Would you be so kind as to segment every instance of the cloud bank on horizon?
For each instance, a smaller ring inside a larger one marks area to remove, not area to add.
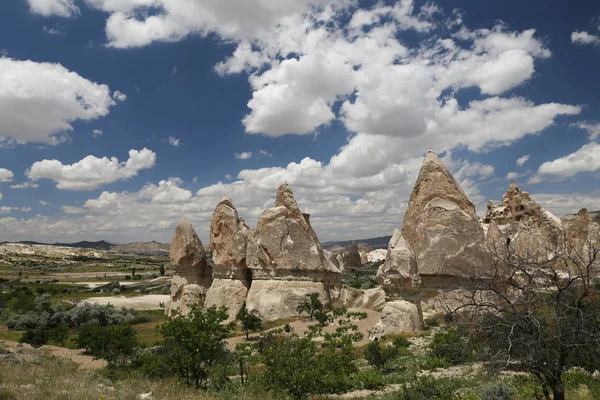
[[[0,182],[25,181],[2,189],[1,203],[12,202],[0,218],[1,240],[75,238],[127,241],[155,239],[168,240],[180,217],[187,216],[205,241],[211,214],[223,193],[229,195],[241,214],[251,224],[270,203],[278,185],[287,180],[322,240],[386,235],[399,226],[424,153],[430,149],[437,151],[476,205],[500,197],[509,180],[522,181],[545,207],[560,215],[582,208],[600,208],[600,196],[579,178],[595,183],[600,165],[600,113],[587,95],[537,85],[540,79],[566,79],[553,64],[571,52],[583,52],[597,63],[600,37],[581,26],[568,31],[539,34],[535,19],[519,21],[526,28],[511,27],[495,18],[466,23],[470,11],[438,3],[403,0],[362,7],[354,0],[284,0],[277,2],[238,0],[230,2],[171,0],[25,0],[23,18],[34,18],[46,32],[48,21],[59,21],[63,27],[85,18],[101,18],[104,26],[100,46],[90,39],[84,48],[61,48],[73,52],[62,64],[60,59],[45,59],[39,48],[8,49],[0,59]],[[150,59],[160,58],[162,49],[171,47],[189,54],[197,43],[208,47],[201,57],[212,85],[235,84],[242,89],[225,93],[246,106],[202,115],[213,133],[198,134],[190,121],[199,108],[188,110],[183,104],[216,102],[219,95],[206,89],[188,98],[185,89],[199,74],[181,58],[170,60],[161,81],[141,88],[126,79],[138,79]],[[160,119],[146,132],[135,128],[142,119],[156,117],[173,104],[178,120]],[[147,91],[156,92],[154,110],[144,110],[138,105]],[[180,168],[194,169],[198,159],[205,159],[211,166],[186,177]],[[120,56],[141,69],[117,67]],[[89,53],[91,63],[79,69],[77,60]],[[28,157],[18,157],[26,148],[35,149]],[[596,19],[585,22],[600,31]],[[565,145],[564,135],[576,138]],[[52,40],[64,40],[61,35],[52,35]],[[83,132],[95,142],[84,141]],[[88,32],[92,39],[100,33]]]

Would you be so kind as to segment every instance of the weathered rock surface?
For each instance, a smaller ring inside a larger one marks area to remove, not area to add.
[[[387,250],[383,249],[377,249],[372,251],[367,254],[367,261],[370,262],[378,262],[384,260],[385,260],[387,254]]]
[[[325,255],[316,235],[311,227],[308,214],[303,214],[300,209],[287,182],[279,187],[274,207],[264,211],[260,217],[254,230],[250,231],[247,250],[247,264],[252,271],[253,279],[290,279],[320,281],[339,281],[341,275],[339,270]]]
[[[487,252],[483,230],[475,213],[475,208],[448,170],[434,152],[429,151],[424,160],[407,208],[402,228],[402,236],[415,254],[419,273],[422,279],[430,277],[456,277],[470,273],[474,265],[478,267],[487,262]]]
[[[577,214],[567,215],[562,218],[562,225],[564,229],[567,251],[574,257],[586,263],[590,261],[593,256],[592,249],[600,247],[600,225],[592,219],[586,208],[582,208]]]
[[[300,301],[305,295],[313,293],[319,293],[319,297],[323,304],[329,304],[330,300],[328,293],[324,284],[319,282],[301,281],[267,280],[254,280],[248,293],[247,302],[247,307],[248,311],[260,317],[266,321],[272,321],[280,319],[293,317],[298,315],[296,309]]]
[[[352,268],[350,269],[361,268],[362,264],[361,256],[357,245],[353,244],[347,248],[343,255],[344,265],[345,268]]]
[[[368,259],[368,252],[363,250],[362,250],[359,252],[360,256],[360,260],[362,265],[366,264],[369,262]]]
[[[174,276],[172,281],[171,290],[171,299],[164,312],[171,317],[173,311],[177,311],[181,314],[186,315],[190,310],[193,305],[199,308],[203,307],[206,293],[203,287],[197,284],[188,284],[188,281],[184,278],[178,276]]]
[[[420,290],[421,282],[415,255],[410,246],[403,237],[398,229],[395,230],[388,246],[388,249],[384,263],[380,266],[377,272],[377,281],[384,289],[389,298],[396,299],[402,299],[409,297],[413,300]]]
[[[386,303],[380,315],[380,319],[371,330],[370,340],[391,334],[396,334],[404,332],[410,333],[419,331],[423,329],[422,322],[419,315],[419,311],[415,304],[402,300],[399,300]]]
[[[206,293],[206,298],[203,305],[208,308],[209,307],[214,306],[218,308],[224,306],[228,308],[229,317],[227,322],[234,320],[237,313],[247,299],[248,289],[242,280],[219,278],[215,278],[213,281],[211,286]]]
[[[520,259],[541,262],[554,258],[556,254],[564,249],[563,236],[563,229],[561,220],[548,211],[544,209],[530,197],[529,193],[523,192],[515,182],[511,182],[510,187],[504,195],[499,206],[495,206],[493,202],[488,202],[486,215],[483,219],[483,225],[487,232],[486,236],[488,241],[495,251],[501,254],[505,251],[506,247],[510,245],[511,253]]]
[[[237,210],[229,198],[224,196],[214,210],[212,217],[210,229],[210,242],[209,247],[214,265],[213,272],[213,278],[235,278],[247,281],[248,279],[247,273],[246,256],[248,234],[250,230],[243,220],[239,216]]]
[[[190,222],[184,218],[177,227],[170,247],[170,260],[175,266],[175,270],[176,274],[186,279],[189,284],[199,284],[206,288],[209,287],[212,281],[212,269],[207,262],[203,246]]]
[[[363,290],[345,286],[341,290],[340,298],[341,306],[348,308],[360,308],[378,310],[382,309],[386,303],[385,292],[380,288],[375,288]]]

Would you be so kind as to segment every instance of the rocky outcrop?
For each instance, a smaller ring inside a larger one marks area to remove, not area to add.
[[[215,278],[213,281],[211,286],[206,293],[206,298],[204,303],[205,307],[209,307],[214,306],[218,308],[224,306],[228,309],[229,316],[226,322],[234,320],[236,315],[246,300],[248,292],[248,287],[243,281],[234,279],[224,278]]]
[[[342,306],[348,308],[358,308],[378,310],[382,309],[386,302],[386,298],[384,290],[380,287],[363,290],[344,286],[341,291],[340,302]]]
[[[175,273],[181,277],[185,278],[189,284],[198,284],[206,288],[210,287],[212,280],[212,269],[207,262],[203,246],[190,222],[184,218],[177,227],[170,247],[170,260],[175,266]]]
[[[377,281],[384,289],[388,298],[395,299],[405,299],[411,301],[418,301],[418,296],[420,289],[421,281],[417,265],[417,261],[414,253],[407,242],[403,237],[400,231],[396,229],[388,245],[388,249],[384,263],[380,266],[377,272]]]
[[[371,330],[370,340],[378,339],[385,335],[403,333],[411,333],[421,331],[423,328],[422,322],[419,315],[419,311],[415,304],[402,300],[387,302],[381,313],[380,319]]]
[[[246,255],[248,236],[250,230],[243,220],[239,216],[237,210],[230,199],[225,195],[218,204],[213,212],[210,229],[210,242],[209,247],[212,257],[214,268],[213,273],[213,277],[217,278],[234,278],[242,280],[248,280],[246,261]]]
[[[494,252],[502,254],[510,247],[512,255],[525,261],[544,262],[553,258],[564,249],[563,234],[563,229],[561,220],[548,211],[544,209],[530,197],[529,193],[523,192],[515,182],[511,182],[510,187],[504,195],[500,205],[496,206],[493,202],[489,201],[487,207],[487,212],[482,222],[483,226],[486,231],[486,237]]]
[[[248,266],[252,271],[253,279],[279,279],[316,280],[320,281],[340,279],[340,272],[325,255],[316,235],[311,227],[308,214],[303,214],[300,209],[289,186],[285,183],[279,187],[274,207],[264,211],[258,220],[256,228],[250,232],[247,251],[247,260]]]
[[[360,259],[361,264],[363,265],[368,263],[368,252],[364,250],[360,250],[362,251],[359,251]]]
[[[302,213],[287,182],[279,187],[274,207],[263,212],[258,221],[256,228],[249,233],[246,260],[252,279],[252,283],[248,293],[247,306],[249,311],[257,314],[265,320],[285,318],[295,315],[297,304],[304,295],[316,292],[330,305],[334,297],[338,296],[341,285],[341,272],[328,258],[322,249],[317,237],[310,224],[309,216]]]
[[[362,264],[361,256],[357,245],[353,244],[347,248],[343,255],[344,267],[350,269],[361,268]]]
[[[165,309],[165,313],[169,316],[173,315],[174,310],[183,315],[188,314],[192,306],[195,306],[199,308],[203,308],[205,297],[205,291],[203,287],[197,284],[188,284],[188,281],[184,278],[178,276],[174,276],[171,286],[171,298]]]
[[[586,263],[592,259],[593,255],[593,250],[600,248],[600,225],[592,219],[586,208],[582,208],[577,214],[568,215],[561,218],[566,244],[566,250],[571,256]]]
[[[377,262],[385,260],[387,254],[387,250],[383,249],[377,249],[372,251],[367,254],[367,261],[370,262]]]
[[[470,274],[473,268],[478,268],[487,262],[487,253],[483,230],[475,213],[475,208],[454,178],[435,153],[430,151],[425,158],[411,196],[402,227],[402,236],[415,254],[418,271],[422,280],[428,281],[427,285],[438,285],[440,276],[446,279]]]
[[[246,305],[249,312],[257,315],[266,321],[271,321],[298,316],[296,309],[301,299],[307,295],[313,293],[318,293],[321,301],[325,305],[330,304],[329,290],[322,282],[300,281],[272,280],[254,280],[248,294]]]
[[[210,229],[210,241],[209,248],[212,255],[213,267],[213,282],[206,295],[205,307],[215,306],[220,307],[224,306],[228,308],[229,316],[228,321],[235,320],[235,316],[246,300],[247,295],[252,279],[246,264],[246,256],[248,235],[250,230],[243,220],[239,216],[236,208],[227,196],[223,196],[213,212]]]

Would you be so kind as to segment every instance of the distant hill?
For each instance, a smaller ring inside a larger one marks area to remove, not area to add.
[[[136,242],[123,245],[118,245],[102,240],[98,241],[83,241],[72,243],[45,243],[33,241],[21,241],[15,243],[30,245],[34,245],[57,246],[64,247],[83,248],[93,250],[112,251],[120,253],[159,255],[168,254],[170,245],[154,241],[148,242]],[[0,242],[3,243],[10,243],[8,242]]]
[[[147,254],[168,254],[171,245],[154,241],[150,242],[137,242],[126,244],[127,245],[112,246],[111,250],[120,253]]]
[[[82,241],[74,243],[45,243],[33,241],[20,241],[15,243],[31,245],[42,245],[53,246],[70,247],[91,249],[100,250],[110,250],[114,245],[108,242],[102,240],[94,242],[86,241]],[[7,241],[3,243],[8,243]]]
[[[331,241],[322,243],[323,248],[330,251],[335,250],[349,246],[354,244],[361,245],[361,244],[372,248],[373,249],[387,249],[388,244],[392,236],[384,236],[373,238],[352,240],[340,241]]]

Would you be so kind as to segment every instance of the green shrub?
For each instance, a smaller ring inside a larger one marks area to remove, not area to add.
[[[238,312],[236,318],[240,323],[241,327],[245,334],[247,339],[249,339],[249,333],[262,329],[262,319],[256,315],[252,314],[248,312],[246,306],[245,301],[242,306]]]
[[[426,329],[429,329],[433,327],[439,327],[440,325],[440,319],[439,315],[434,315],[434,316],[427,318],[424,320],[424,324]]]
[[[137,370],[144,375],[150,378],[156,378],[160,379],[169,377],[174,375],[175,373],[170,361],[170,355],[167,348],[163,346],[158,347],[141,351],[132,359],[131,368]]]
[[[502,382],[498,382],[491,385],[485,387],[479,390],[478,393],[479,397],[483,400],[510,400],[514,399],[518,392],[512,387]]]
[[[451,364],[454,365],[465,363],[473,358],[473,349],[467,338],[466,332],[462,329],[458,328],[453,328],[446,331],[437,332],[433,337],[430,347],[430,356],[437,358],[443,358]]]
[[[118,366],[125,365],[134,353],[137,343],[137,333],[128,325],[122,326],[86,326],[80,329],[79,334],[75,341],[79,348],[84,348],[97,359],[104,359],[111,365]]]
[[[25,332],[19,341],[21,343],[25,343],[30,344],[33,348],[38,348],[46,344],[49,339],[47,330],[42,329],[30,329],[25,331]]]
[[[418,378],[408,384],[404,384],[401,391],[398,395],[397,400],[453,400],[455,392],[463,386],[463,384],[461,380],[450,378],[435,378],[424,376]]]

